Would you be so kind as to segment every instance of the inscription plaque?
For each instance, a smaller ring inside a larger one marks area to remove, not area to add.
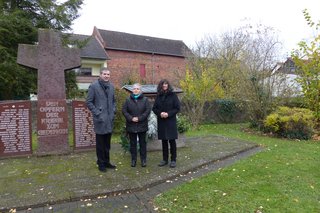
[[[93,128],[93,122],[92,115],[90,111],[87,107],[84,101],[73,101],[72,104],[73,114],[73,118],[74,140],[74,147],[76,150],[79,149],[85,149],[94,148],[96,144],[95,143],[95,134]]]
[[[20,101],[18,102],[10,102],[0,103],[0,157],[10,156],[27,155],[32,154],[32,150],[31,145],[32,141],[31,130],[31,101]]]
[[[68,136],[68,120],[67,105],[65,100],[57,99],[59,100],[51,99],[46,100],[38,100],[37,113],[38,111],[37,120],[37,130],[38,138],[42,143],[43,146],[39,147],[38,150],[39,153],[54,153],[53,149],[58,151],[62,150],[69,150],[68,140],[67,142]]]
[[[38,136],[64,135],[68,134],[68,122],[67,118],[68,118],[66,101],[61,100],[39,100],[38,103],[38,131],[37,129]]]

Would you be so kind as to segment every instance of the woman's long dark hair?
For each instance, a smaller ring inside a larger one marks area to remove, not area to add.
[[[162,94],[164,93],[163,86],[164,83],[168,84],[168,92],[172,92],[173,90],[173,88],[167,79],[164,79],[160,80],[160,81],[157,87],[157,92],[158,94]]]

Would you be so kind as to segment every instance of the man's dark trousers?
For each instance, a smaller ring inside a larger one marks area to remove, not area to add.
[[[109,153],[110,149],[111,135],[113,134],[109,133],[111,134],[107,134],[99,135],[101,134],[96,134],[96,147],[97,163],[100,169],[101,168],[106,168],[107,164],[111,163],[110,162],[110,158]]]

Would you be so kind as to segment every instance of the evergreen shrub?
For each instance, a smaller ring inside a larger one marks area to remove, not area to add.
[[[116,108],[116,112],[115,116],[113,132],[117,134],[121,134],[123,129],[125,126],[125,119],[122,113],[122,107],[127,97],[129,97],[129,93],[128,93],[122,89],[120,89],[116,88],[115,90]]]
[[[190,121],[189,121],[187,116],[183,115],[177,115],[177,128],[179,133],[181,134],[186,132],[191,128],[191,124]]]
[[[238,109],[237,108],[236,101],[232,100],[224,99],[218,99],[220,100],[216,100],[216,102],[218,106],[218,115],[220,119],[223,123],[231,123],[232,120],[234,120],[234,118]]]

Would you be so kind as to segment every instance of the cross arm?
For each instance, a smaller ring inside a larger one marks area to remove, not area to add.
[[[80,49],[72,48],[64,48],[64,70],[67,70],[79,67],[81,66]]]
[[[18,64],[33,68],[38,69],[38,63],[37,59],[39,58],[35,57],[38,55],[38,49],[36,46],[32,45],[23,44],[19,44],[18,49],[18,53],[17,62]]]

